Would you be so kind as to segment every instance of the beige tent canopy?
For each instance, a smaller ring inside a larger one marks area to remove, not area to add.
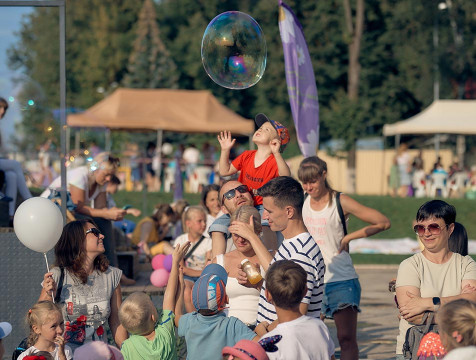
[[[75,127],[103,127],[111,129],[150,130],[163,130],[181,132],[215,133],[224,130],[228,130],[235,134],[248,135],[254,132],[254,122],[240,116],[220,103],[209,91],[202,90],[140,89],[119,88],[110,95],[81,114],[70,114],[67,118],[68,125]]]
[[[403,134],[456,134],[460,135],[467,134],[476,134],[476,100],[436,100],[430,106],[420,113],[406,120],[391,124],[384,125],[383,132],[384,136],[391,136]]]

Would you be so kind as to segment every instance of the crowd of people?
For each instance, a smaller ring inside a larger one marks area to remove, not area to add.
[[[456,161],[452,163],[449,167],[445,169],[439,156],[430,171],[425,171],[425,166],[421,151],[412,159],[409,153],[407,144],[403,143],[399,147],[396,155],[395,155],[388,179],[388,183],[390,195],[402,197],[414,197],[418,198],[427,197],[458,198],[467,197],[471,197],[476,190],[476,168],[474,165],[471,169],[463,167]]]
[[[246,151],[230,162],[229,154],[235,142],[228,131],[218,135],[221,152],[217,167],[221,176],[235,176],[219,185],[202,186],[201,204],[191,205],[182,200],[171,204],[158,204],[152,214],[140,220],[134,230],[123,224],[123,217],[128,213],[139,215],[134,209],[118,208],[110,196],[117,190],[115,174],[119,160],[107,153],[98,153],[90,165],[68,170],[69,220],[55,248],[55,266],[44,277],[38,302],[25,314],[30,331],[17,359],[178,359],[178,336],[185,339],[187,359],[228,359],[255,360],[278,359],[335,359],[335,345],[323,319],[334,319],[342,360],[358,359],[357,327],[361,296],[361,287],[349,253],[349,244],[352,240],[373,235],[390,228],[390,220],[383,214],[333,189],[327,180],[327,164],[317,156],[308,157],[301,162],[296,179],[290,176],[290,171],[281,154],[289,140],[287,128],[260,113],[255,119],[259,128],[252,138],[258,150]],[[406,358],[415,344],[408,344],[407,333],[433,315],[448,359],[464,359],[464,352],[474,354],[476,309],[476,263],[467,254],[467,239],[452,239],[456,221],[456,209],[442,200],[432,200],[421,206],[414,220],[414,230],[423,244],[423,251],[402,262],[395,285],[400,324],[396,352],[397,360]],[[172,255],[171,269],[161,309],[157,309],[148,295],[138,291],[123,299],[121,287],[132,283],[117,266],[116,240],[126,236],[126,243],[137,251],[143,262],[152,261],[157,254]],[[0,359],[3,355],[2,339],[11,333],[11,325],[0,322]],[[367,224],[350,233],[347,222],[352,215]],[[55,200],[56,192],[48,188],[42,196]]]

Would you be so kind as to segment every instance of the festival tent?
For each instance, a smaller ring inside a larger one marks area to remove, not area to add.
[[[250,136],[254,131],[254,122],[242,117],[220,103],[209,91],[203,90],[140,89],[119,88],[110,95],[82,113],[68,115],[67,120],[68,125],[74,127],[102,127],[110,129],[133,130],[149,130],[200,133],[217,133],[224,130],[228,130],[235,134]]]
[[[459,135],[472,134],[476,134],[476,100],[435,100],[431,105],[420,113],[406,120],[391,124],[384,125],[383,132],[384,136],[394,136],[404,134],[455,134]]]

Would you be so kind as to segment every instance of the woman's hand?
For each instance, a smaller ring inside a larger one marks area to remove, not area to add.
[[[412,293],[408,291],[406,293],[410,300],[404,305],[400,306],[399,310],[402,317],[406,320],[420,314],[428,310],[432,310],[433,304],[430,298],[423,298]],[[431,302],[431,305],[428,303]]]
[[[251,284],[248,279],[246,274],[242,269],[240,264],[237,265],[238,269],[236,278],[239,284],[245,287],[252,288],[260,289],[262,284],[262,281],[260,281],[256,284]],[[258,270],[260,268],[259,264],[255,264],[255,266]]]
[[[126,214],[127,212],[126,210],[120,209],[116,207],[111,207],[113,208],[108,209],[107,213],[108,215],[108,219],[111,220],[115,221],[122,220]]]
[[[55,295],[57,288],[56,283],[52,276],[54,274],[51,272],[49,272],[44,275],[43,286],[43,288],[47,294],[51,295],[52,297]]]
[[[339,250],[339,254],[345,251],[349,253],[349,244],[351,240],[347,234],[346,237],[345,235],[341,241],[341,244]]]
[[[472,284],[467,284],[462,288],[461,293],[462,294],[467,294],[472,293],[476,291],[476,287],[471,285]]]
[[[250,219],[248,224],[244,222],[238,221],[233,221],[229,227],[229,232],[233,234],[237,235],[247,240],[249,240],[254,237],[258,237],[257,236],[254,229],[253,220],[253,216],[250,216]]]
[[[188,241],[181,245],[177,244],[172,255],[173,260],[176,265],[179,266],[182,261],[184,257],[187,253],[191,245],[192,244]]]

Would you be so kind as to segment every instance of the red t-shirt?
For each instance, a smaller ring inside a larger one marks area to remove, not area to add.
[[[254,165],[256,150],[246,150],[231,163],[237,170],[241,171],[238,181],[246,185],[252,194],[254,199],[254,206],[261,205],[263,201],[262,197],[257,195],[257,189],[258,189],[270,180],[279,176],[277,163],[273,154],[270,155],[260,166],[256,167]]]

